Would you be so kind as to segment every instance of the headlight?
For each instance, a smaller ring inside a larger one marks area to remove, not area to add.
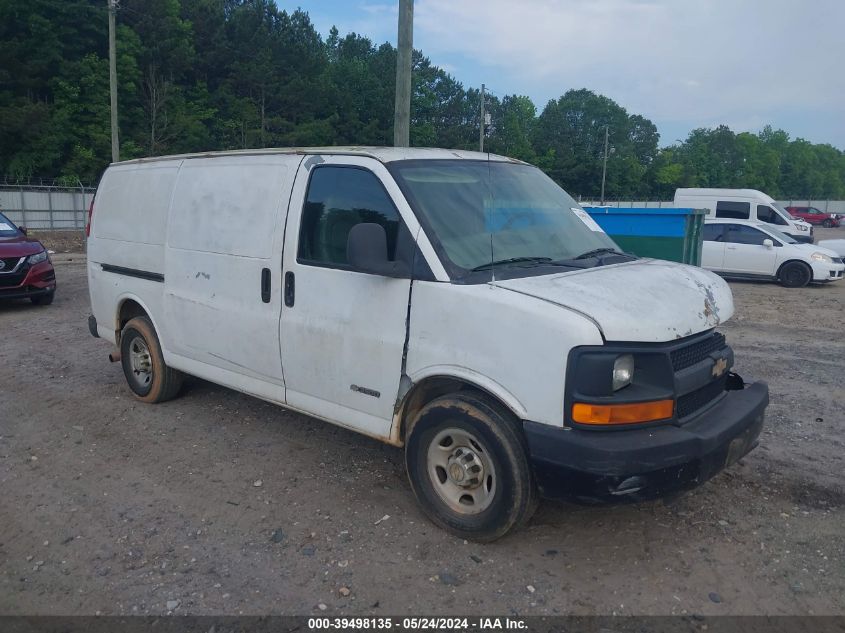
[[[40,252],[29,256],[28,261],[31,265],[37,264],[45,261],[49,258],[46,249]]]
[[[818,252],[814,252],[811,256],[811,260],[827,263],[833,263],[833,258],[825,254]]]
[[[631,384],[634,371],[634,357],[630,354],[625,354],[620,356],[615,360],[613,368],[612,388],[614,392],[619,390]]]
[[[806,225],[802,224],[798,224],[796,225],[799,231],[808,231],[808,227]]]

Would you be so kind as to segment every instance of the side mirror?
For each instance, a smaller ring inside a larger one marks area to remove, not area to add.
[[[27,228],[23,226],[19,226],[18,228],[23,235],[27,235],[28,233]]]
[[[773,240],[769,239],[764,239],[763,243],[762,244],[765,248],[770,249],[774,247],[774,243]]]
[[[387,251],[387,237],[384,227],[375,223],[361,223],[352,227],[347,237],[347,260],[354,270],[361,272],[396,278],[410,278],[410,270],[408,265],[401,261],[389,261]]]

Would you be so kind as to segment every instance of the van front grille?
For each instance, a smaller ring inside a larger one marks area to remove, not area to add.
[[[676,417],[680,420],[692,415],[712,402],[725,392],[727,377],[727,373],[720,378],[696,390],[677,399],[676,408]]]
[[[724,335],[714,331],[711,336],[701,339],[681,348],[675,350],[671,352],[671,360],[674,372],[677,372],[692,366],[702,361],[714,352],[723,348],[726,346],[726,340]]]

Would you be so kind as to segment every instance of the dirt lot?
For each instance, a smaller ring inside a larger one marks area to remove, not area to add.
[[[47,249],[56,253],[84,253],[86,246],[85,235],[83,231],[51,231],[36,229],[28,229],[28,235],[36,238],[41,241]]]
[[[402,451],[203,381],[193,380],[181,398],[158,406],[141,405],[130,398],[119,366],[107,363],[108,345],[89,336],[85,322],[89,312],[84,267],[78,259],[58,266],[59,289],[53,306],[38,308],[22,302],[0,308],[0,614],[320,613],[373,614],[845,614],[845,388],[845,284],[790,290],[771,284],[732,283],[738,312],[724,330],[736,350],[737,370],[748,379],[766,379],[771,386],[772,402],[760,448],[706,485],[670,503],[595,508],[544,503],[526,529],[490,546],[456,540],[429,524],[417,508],[405,478]]]

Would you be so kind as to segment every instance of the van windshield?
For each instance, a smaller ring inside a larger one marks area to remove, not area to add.
[[[465,275],[475,270],[490,269],[493,262],[502,267],[559,266],[588,267],[575,258],[597,251],[619,251],[618,247],[583,210],[578,203],[540,170],[532,166],[505,162],[454,160],[410,160],[391,163],[390,169],[437,249],[447,258],[451,274]]]

